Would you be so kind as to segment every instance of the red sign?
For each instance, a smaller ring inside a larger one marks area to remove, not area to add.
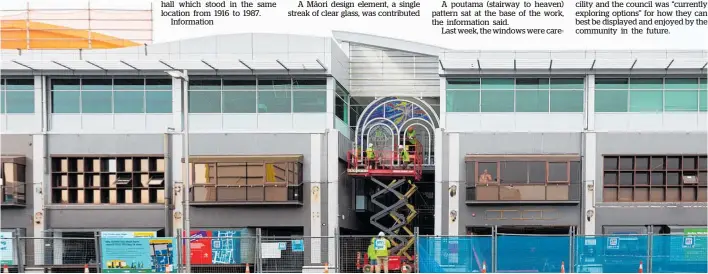
[[[189,238],[191,251],[191,263],[196,265],[201,264],[212,264],[212,246],[211,239],[212,235],[211,231],[191,231],[191,237]],[[185,250],[182,257],[186,260],[186,257],[184,257]]]

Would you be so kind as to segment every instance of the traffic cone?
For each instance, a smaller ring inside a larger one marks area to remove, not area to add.
[[[170,273],[171,271],[171,265],[169,264],[168,263],[165,267],[165,273]]]
[[[410,271],[410,266],[408,264],[404,263],[401,267],[401,273],[409,273]]]
[[[250,264],[248,263],[246,264],[245,273],[251,273],[250,270]]]
[[[322,273],[329,273],[328,264],[326,261],[324,264],[324,272]]]
[[[3,273],[9,273],[9,268],[7,264],[3,265]]]
[[[640,261],[638,271],[638,273],[643,273],[643,263],[644,262]]]
[[[565,266],[563,261],[562,260],[561,265],[560,272],[563,273],[565,273]]]
[[[88,266],[88,264],[85,264],[84,267],[84,273],[90,273]]]
[[[481,272],[483,273],[487,273],[486,261],[483,261],[482,268]]]

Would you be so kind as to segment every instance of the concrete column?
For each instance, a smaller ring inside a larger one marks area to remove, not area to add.
[[[327,91],[326,92],[326,116],[327,114],[326,123],[326,128],[330,129],[334,129],[335,105],[335,96],[336,82],[333,77],[328,77],[326,84]]]
[[[461,192],[460,185],[460,157],[459,142],[460,138],[459,133],[450,133],[448,136],[448,146],[449,148],[447,152],[449,157],[448,167],[449,185],[449,189],[445,190],[443,197],[449,201],[449,211],[446,213],[448,221],[448,235],[459,235],[459,208],[460,204],[459,197]],[[450,193],[454,188],[455,195],[451,197]]]
[[[440,79],[440,127],[442,128],[446,128],[446,111],[447,113],[446,106],[446,88],[447,82],[446,78],[442,77]],[[441,73],[445,73],[444,72],[441,68]]]
[[[28,236],[39,237],[44,236],[44,232],[49,226],[45,205],[52,201],[47,197],[51,197],[51,182],[49,178],[48,165],[49,158],[47,144],[47,137],[46,133],[49,128],[48,118],[50,117],[47,106],[49,98],[46,85],[47,78],[43,76],[34,76],[34,94],[35,120],[37,124],[34,128],[40,131],[32,136],[32,166],[26,168],[31,168],[32,176],[32,181],[27,180],[26,192],[31,192],[32,201],[31,199],[32,213],[28,218],[32,218],[32,230],[27,232]],[[44,250],[44,243],[40,240],[34,240],[32,248],[36,251]],[[35,263],[38,264],[44,263],[44,256],[34,256]],[[34,219],[38,213],[42,216],[41,222],[37,223]]]
[[[436,156],[435,161],[435,168],[434,205],[434,216],[435,220],[434,225],[434,235],[442,235],[442,225],[443,219],[442,206],[443,192],[442,188],[443,180],[444,155],[443,146],[443,140],[445,137],[442,128],[436,128],[434,135],[434,151]]]
[[[322,134],[311,134],[310,173],[310,189],[305,191],[310,191],[310,201],[305,201],[310,204],[310,215],[309,236],[312,236],[309,249],[311,261],[309,262],[305,262],[305,264],[318,264],[322,262],[322,244],[321,240],[322,232],[322,206],[321,202],[323,193],[322,192],[322,172],[321,174],[323,148],[322,143]],[[306,230],[305,234],[308,234]]]
[[[327,180],[328,184],[327,189],[327,217],[328,253],[328,263],[330,267],[336,267],[337,258],[336,257],[336,243],[334,239],[336,231],[339,227],[340,214],[339,205],[339,184],[344,182],[339,182],[339,143],[339,131],[334,129],[328,130],[326,135],[327,145],[327,159],[326,163],[327,169]]]
[[[183,123],[182,118],[182,92],[181,88],[183,83],[182,79],[173,78],[172,83],[172,96],[173,100],[172,104],[173,114],[173,120],[172,127],[174,130],[171,135],[171,147],[170,147],[172,158],[167,164],[171,165],[172,171],[172,183],[179,183],[179,189],[173,186],[173,199],[175,208],[173,212],[173,235],[179,235],[177,232],[183,228],[183,222],[184,218],[182,205],[183,201],[183,194],[184,188],[182,184],[184,176],[183,175],[183,167],[182,160],[183,156],[182,149],[182,137],[179,133],[181,132]],[[165,129],[167,133],[170,130]],[[182,218],[175,218],[179,216]]]
[[[595,75],[590,74],[586,76],[585,83],[586,90],[585,95],[585,121],[586,125],[584,134],[583,153],[583,168],[584,172],[583,177],[583,214],[583,224],[582,233],[586,235],[594,235],[596,231],[597,210],[595,209],[596,195],[599,199],[601,196],[596,194],[601,188],[601,184],[599,184],[596,177],[597,171],[597,147],[596,143],[597,139],[595,128]]]

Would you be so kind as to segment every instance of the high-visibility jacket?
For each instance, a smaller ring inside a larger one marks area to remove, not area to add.
[[[415,145],[416,143],[416,138],[415,140],[416,135],[416,131],[413,129],[408,131],[408,139],[411,144]]]
[[[409,162],[410,160],[410,156],[409,152],[405,149],[401,149],[400,154],[400,159],[404,162]]]
[[[370,147],[366,149],[367,158],[371,160],[375,159],[375,154],[373,148],[370,148]]]
[[[376,259],[377,255],[376,256],[376,251],[373,243],[371,243],[368,248],[367,253],[369,260]]]
[[[389,254],[388,249],[391,248],[391,242],[387,239],[383,237],[375,237],[371,239],[371,244],[374,246],[376,257],[387,257]]]

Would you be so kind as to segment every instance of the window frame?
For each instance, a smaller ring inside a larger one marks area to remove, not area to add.
[[[636,155],[603,155],[602,180],[603,202],[706,202],[707,198],[708,183],[706,179],[708,168],[704,164],[708,162],[708,156],[704,154],[672,154],[666,155],[638,154]],[[686,183],[687,179],[685,176],[694,176],[695,178],[689,178],[693,183]],[[623,182],[622,175],[630,179],[629,183]],[[609,182],[607,178],[616,178],[618,182]],[[673,167],[669,165],[670,160],[679,166]],[[685,163],[693,162],[690,166]]]

